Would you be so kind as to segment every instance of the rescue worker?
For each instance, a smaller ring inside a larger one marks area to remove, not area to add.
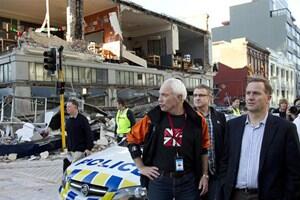
[[[124,100],[120,98],[118,98],[117,101],[117,106],[118,110],[115,119],[116,124],[115,129],[115,133],[117,136],[117,141],[118,143],[121,142],[124,137],[128,133],[131,131],[131,127],[135,124],[135,118],[133,113],[129,108],[128,109]]]
[[[239,108],[240,104],[240,100],[237,98],[233,98],[232,101],[231,109],[232,108],[233,115],[237,117],[241,115],[240,109]]]
[[[183,83],[179,79],[171,78],[165,81],[162,85],[159,92],[159,105],[150,111],[138,122],[133,126],[131,131],[127,136],[129,150],[133,159],[141,174],[141,185],[147,188],[148,196],[149,200],[170,200],[174,198],[177,200],[196,200],[200,199],[200,195],[204,195],[208,189],[208,169],[207,150],[210,146],[207,125],[204,118],[197,114],[189,104],[185,100],[187,96],[187,92]],[[143,153],[140,146],[143,145]]]

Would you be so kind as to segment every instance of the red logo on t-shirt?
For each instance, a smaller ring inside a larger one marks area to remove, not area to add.
[[[164,146],[167,147],[180,147],[182,144],[182,134],[183,130],[180,128],[173,128],[175,129],[166,128],[164,131]]]

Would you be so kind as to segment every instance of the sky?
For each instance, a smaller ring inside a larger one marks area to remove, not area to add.
[[[194,16],[193,12],[194,13],[201,13],[204,15],[205,13],[209,14],[210,28],[221,26],[221,22],[229,20],[229,7],[233,5],[242,4],[242,3],[251,2],[251,0],[131,0],[131,1],[143,6],[143,7],[154,11],[159,13],[163,13],[180,19],[190,15]],[[296,20],[295,24],[300,28],[300,0],[288,0],[289,8],[293,16]]]

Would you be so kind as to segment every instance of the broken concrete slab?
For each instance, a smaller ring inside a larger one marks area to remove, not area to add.
[[[40,154],[41,159],[45,159],[48,158],[49,154],[49,152],[47,151],[45,151],[41,153]]]
[[[15,161],[17,158],[17,154],[15,153],[10,154],[8,156],[8,160],[13,161]]]

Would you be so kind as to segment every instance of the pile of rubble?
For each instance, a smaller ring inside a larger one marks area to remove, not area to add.
[[[45,48],[54,47],[59,48],[57,47],[63,46],[64,47],[64,51],[73,52],[83,53],[84,54],[97,56],[93,51],[88,50],[88,45],[90,44],[86,41],[82,40],[75,40],[71,42],[68,42],[54,35],[50,35],[50,37],[46,36],[48,34],[31,31],[29,30],[28,32],[24,32],[18,41],[19,43],[19,47],[23,47],[26,48],[30,47],[39,48]],[[104,58],[103,58],[99,60],[104,60]],[[98,53],[97,55],[99,57]]]
[[[62,46],[67,50],[73,50],[69,47],[69,43],[66,41],[56,36],[51,35],[49,39],[47,36],[47,34],[35,32],[29,30],[28,32],[24,32],[20,38],[19,39],[20,44],[23,45],[33,47],[41,47],[45,48],[52,47],[57,47]]]
[[[52,152],[46,151],[42,152],[37,155],[33,155],[22,158],[18,158],[18,154],[14,153],[8,154],[9,155],[0,156],[0,162],[11,162],[20,159],[32,161],[33,160],[43,160],[48,159],[52,160],[57,159],[63,159],[66,155],[66,153],[59,150],[57,150]],[[117,144],[115,136],[113,132],[109,130],[105,130],[101,127],[100,133],[100,137],[98,140],[94,141],[94,146],[92,150],[93,153],[101,151],[109,147]],[[1,140],[3,145],[5,142],[2,141],[6,141],[6,145],[7,144],[12,144],[12,139],[8,137],[7,136],[5,140],[5,137],[2,137]],[[16,144],[18,143],[17,141]]]
[[[94,146],[92,152],[96,152],[101,151],[113,145],[117,145],[116,139],[114,133],[114,132],[109,131],[102,129],[100,132],[100,138],[96,141],[94,142]]]
[[[18,144],[19,142],[19,141],[17,137],[8,136],[2,135],[4,136],[0,136],[0,144],[8,145],[9,144]]]

